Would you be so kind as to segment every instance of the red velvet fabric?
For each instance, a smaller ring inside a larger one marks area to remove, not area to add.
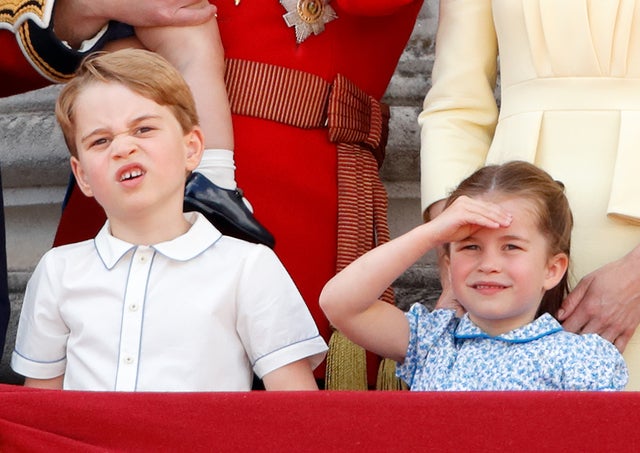
[[[100,393],[61,391],[41,391],[12,386],[0,386],[0,448],[3,452],[182,451],[248,451],[255,452],[294,451],[487,451],[548,452],[569,451],[592,452],[637,452],[640,448],[640,393],[556,392],[304,392],[198,393],[189,394],[121,393]]]

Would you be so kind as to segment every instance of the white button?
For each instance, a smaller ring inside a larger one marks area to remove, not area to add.
[[[126,356],[123,360],[125,364],[133,364],[134,360],[135,359],[131,356]]]
[[[130,311],[134,312],[138,310],[138,304],[134,303],[133,303],[129,305],[129,311]]]

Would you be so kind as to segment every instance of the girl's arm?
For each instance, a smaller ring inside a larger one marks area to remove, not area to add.
[[[385,289],[407,269],[428,251],[444,243],[464,239],[480,228],[496,228],[508,226],[512,217],[498,205],[462,196],[432,221],[417,227],[405,234],[372,250],[352,263],[327,283],[320,296],[320,304],[331,323],[355,343],[378,354],[402,362],[407,349],[409,338],[408,322],[401,310],[378,299]]]

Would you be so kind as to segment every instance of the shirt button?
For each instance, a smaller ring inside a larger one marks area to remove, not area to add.
[[[129,305],[129,311],[134,312],[138,310],[138,304],[134,303],[133,303]]]
[[[133,364],[134,360],[135,359],[131,356],[126,356],[123,360],[125,364],[129,364],[127,365]]]

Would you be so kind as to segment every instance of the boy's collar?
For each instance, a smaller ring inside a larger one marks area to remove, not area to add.
[[[176,261],[187,261],[202,253],[222,237],[221,233],[202,215],[196,212],[184,213],[188,222],[192,225],[186,233],[172,240],[148,246],[161,254]],[[129,243],[110,235],[109,222],[107,221],[94,239],[94,243],[99,256],[107,269],[112,269],[122,257],[131,250],[141,246]]]

